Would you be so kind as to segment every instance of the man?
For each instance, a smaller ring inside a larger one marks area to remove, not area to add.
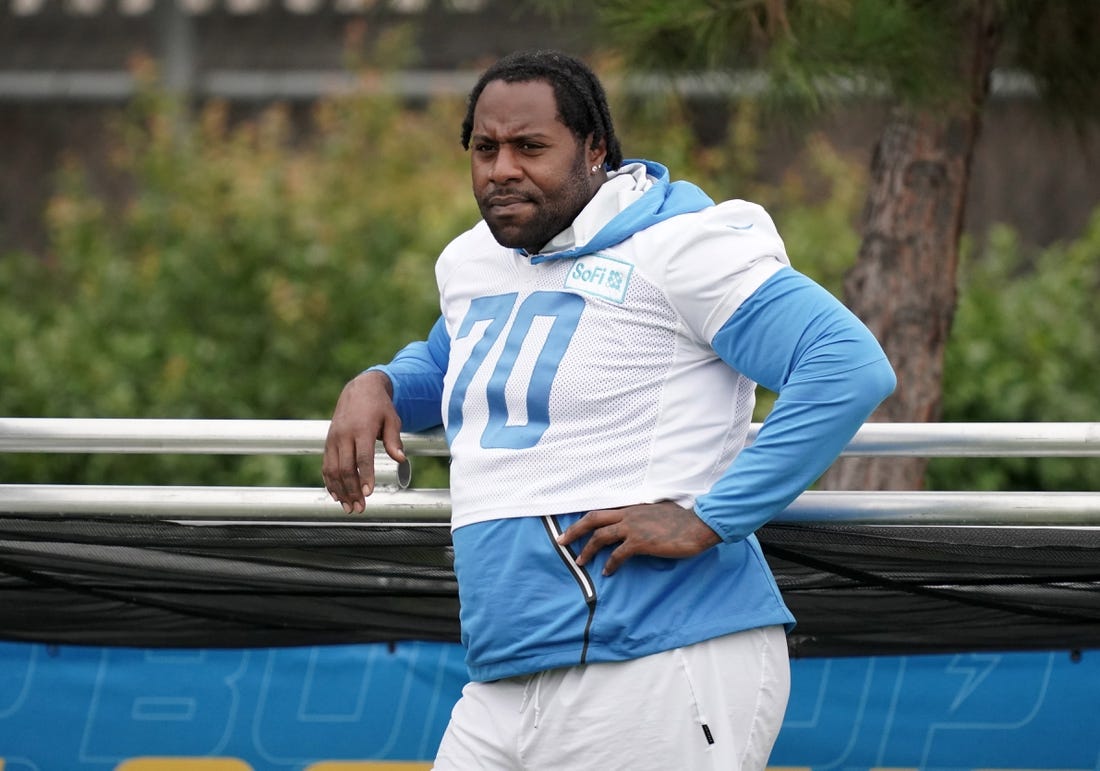
[[[670,181],[662,165],[623,160],[602,87],[587,66],[558,52],[513,53],[487,70],[471,93],[461,141],[470,150],[473,190],[484,220],[449,244],[436,263],[442,315],[427,337],[348,383],[336,404],[322,469],[329,492],[349,511],[361,512],[372,489],[375,439],[397,460],[404,458],[399,434],[444,424],[451,451],[452,532],[470,682],[455,707],[436,759],[436,769],[763,769],[782,721],[790,685],[784,630],[793,624],[753,533],[809,486],[835,458],[871,411],[894,388],[894,374],[870,332],[828,293],[790,267],[774,224],[760,207],[739,200],[716,205],[692,184]],[[758,382],[780,394],[753,444],[744,448]]]

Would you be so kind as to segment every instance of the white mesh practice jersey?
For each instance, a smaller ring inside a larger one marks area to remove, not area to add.
[[[758,205],[734,200],[651,225],[611,247],[578,256],[537,261],[519,251],[498,246],[484,222],[453,241],[436,264],[442,310],[451,346],[444,384],[443,413],[452,459],[451,487],[453,528],[490,519],[556,514],[667,500],[689,506],[716,481],[743,445],[752,415],[755,384],[718,359],[708,343],[745,299],[788,260],[771,218]],[[632,198],[615,189],[631,182],[607,183],[590,206],[596,213],[610,205],[625,208]],[[584,228],[597,229],[607,221],[587,222],[581,213],[574,242],[584,244]]]

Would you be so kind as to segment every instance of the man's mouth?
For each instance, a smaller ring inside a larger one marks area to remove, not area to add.
[[[531,200],[525,196],[513,195],[499,195],[488,198],[486,202],[487,208],[495,214],[502,215],[507,215],[516,211],[526,205],[530,204]]]

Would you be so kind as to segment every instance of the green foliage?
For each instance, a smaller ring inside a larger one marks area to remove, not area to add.
[[[788,116],[825,108],[854,93],[886,94],[900,102],[933,110],[971,98],[958,74],[959,55],[971,47],[959,36],[968,28],[963,19],[974,10],[978,0],[931,2],[924,0],[593,0],[526,0],[544,13],[559,14],[580,7],[593,13],[602,37],[623,54],[631,69],[672,72],[766,73],[769,85],[764,94]],[[1094,44],[1100,29],[1100,3],[1086,1],[1000,0],[993,7],[1002,44],[997,66],[1029,75],[1049,105],[1083,125],[1100,111],[1100,48]]]
[[[885,90],[903,100],[926,104],[961,95],[952,68],[957,42],[952,35],[966,4],[913,2],[909,0],[748,0],[744,2],[715,2],[711,0],[684,0],[672,4],[664,0],[597,0],[591,4],[606,36],[626,55],[632,67],[661,71],[767,72],[770,82],[768,96],[782,102],[788,112],[795,106],[817,109],[853,91]],[[552,9],[569,3],[559,0],[543,0],[539,6]]]
[[[1011,228],[994,228],[981,255],[968,255],[960,272],[960,300],[945,363],[944,392],[944,420],[954,422],[986,422],[1095,421],[1100,413],[1100,314],[1100,258],[1100,208],[1084,234],[1074,242],[1053,246],[1032,257],[1022,248]],[[1009,459],[936,459],[929,469],[929,486],[935,489],[1100,490],[1100,465],[1096,459],[1017,458]]]
[[[51,247],[45,260],[12,254],[0,260],[0,279],[8,299],[0,306],[0,414],[17,416],[326,419],[343,383],[368,364],[389,359],[401,342],[424,337],[438,313],[433,260],[447,240],[477,220],[457,133],[462,107],[455,99],[412,112],[386,96],[360,94],[323,100],[312,115],[308,140],[296,139],[287,108],[274,106],[258,118],[232,125],[225,104],[211,103],[189,122],[171,101],[150,90],[116,129],[114,168],[133,190],[122,200],[103,197],[86,169],[67,163],[46,215]],[[32,461],[0,456],[4,478],[35,482],[48,474],[68,482],[197,478],[212,482],[319,480],[318,459],[81,458]]]

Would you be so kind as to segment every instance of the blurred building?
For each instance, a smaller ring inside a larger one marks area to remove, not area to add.
[[[202,96],[218,96],[236,99],[314,98],[346,77],[346,52],[350,43],[366,47],[383,32],[400,24],[414,28],[415,47],[401,65],[411,70],[405,86],[411,91],[447,88],[453,71],[474,67],[515,48],[544,47],[585,48],[575,14],[553,24],[526,3],[497,0],[0,0],[0,98],[9,101],[96,101],[124,99],[134,91],[130,63],[136,54],[155,56],[166,84]]]
[[[353,83],[349,57],[355,51],[371,52],[377,39],[398,27],[408,30],[412,44],[402,52],[394,87],[411,99],[440,92],[467,93],[481,66],[516,48],[555,47],[584,52],[584,26],[576,14],[553,21],[534,12],[528,4],[506,0],[0,0],[0,254],[12,248],[41,249],[40,211],[49,193],[51,174],[63,152],[73,152],[93,162],[104,132],[103,116],[123,106],[136,90],[134,68],[139,61],[155,62],[160,80],[168,88],[200,99],[225,98],[245,111],[277,100],[302,105]]]
[[[553,47],[584,55],[598,44],[583,3],[559,18],[538,13],[528,0],[0,0],[0,254],[13,248],[42,249],[41,210],[49,194],[52,174],[64,152],[73,152],[94,164],[104,135],[103,116],[122,107],[135,91],[134,65],[140,61],[154,61],[164,85],[197,98],[226,98],[241,112],[278,100],[304,106],[322,95],[350,85],[349,52],[375,50],[374,42],[398,26],[411,30],[409,47],[401,52],[393,87],[411,99],[439,92],[465,93],[482,67],[503,53],[520,48]],[[1010,222],[1029,241],[1040,244],[1076,235],[1100,200],[1100,131],[1078,135],[1069,127],[1052,125],[1027,87],[1002,79],[987,109],[984,132],[975,160],[968,215],[969,230],[981,233],[994,222]],[[817,126],[844,152],[868,159],[883,117],[882,104],[853,104]],[[774,131],[763,145],[763,174],[777,180],[799,158],[800,137]],[[724,129],[726,112],[705,95],[696,99],[701,137]]]

